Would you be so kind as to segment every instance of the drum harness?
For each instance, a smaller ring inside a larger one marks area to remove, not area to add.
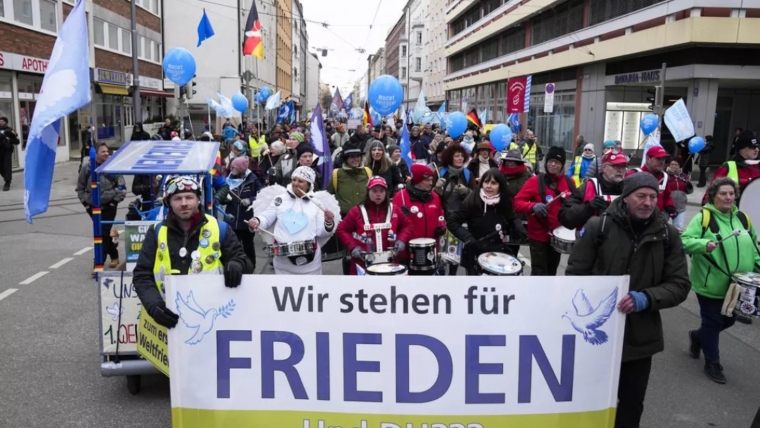
[[[703,238],[708,229],[714,234],[717,241],[719,241],[719,245],[723,245],[722,238],[719,232],[719,227],[709,210],[703,208],[701,212],[703,217],[702,220],[702,230],[701,237]],[[733,277],[733,273],[729,273],[730,271],[729,263],[725,251],[722,251],[723,259],[728,272],[719,266],[712,253],[706,254],[702,254],[708,262],[726,276],[731,281]],[[750,221],[746,214],[742,211],[738,211],[736,215],[745,231],[749,231],[751,227]],[[756,250],[760,251],[755,245]]]
[[[364,223],[364,231],[367,232],[374,230],[375,237],[374,241],[375,247],[375,252],[379,253],[383,253],[382,231],[391,229],[391,223],[393,207],[393,203],[389,203],[385,221],[384,223],[370,223],[366,209],[364,205],[360,205],[360,209]]]

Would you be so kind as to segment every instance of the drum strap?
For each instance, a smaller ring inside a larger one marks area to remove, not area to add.
[[[375,246],[375,250],[379,253],[383,251],[382,235],[382,231],[390,229],[392,227],[391,222],[393,208],[393,204],[389,202],[385,222],[383,223],[370,223],[366,209],[364,205],[360,205],[360,209],[364,223],[364,230],[367,232],[374,230],[375,236],[374,242]]]

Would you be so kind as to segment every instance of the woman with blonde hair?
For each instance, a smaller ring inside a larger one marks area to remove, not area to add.
[[[364,164],[372,170],[373,176],[383,177],[388,185],[388,190],[391,196],[402,187],[404,182],[398,168],[390,159],[386,152],[384,144],[379,140],[374,139],[369,141]]]

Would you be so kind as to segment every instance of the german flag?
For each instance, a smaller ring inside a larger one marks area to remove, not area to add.
[[[363,125],[366,126],[368,125],[373,126],[369,109],[368,103],[365,100],[364,106],[363,121]]]
[[[222,175],[223,171],[223,166],[220,152],[219,151],[216,157],[214,167],[208,172],[213,176]]]
[[[244,29],[243,56],[254,56],[260,59],[264,59],[264,49],[261,31],[261,26],[255,2],[255,0],[253,0],[250,12]]]
[[[478,116],[476,109],[472,109],[466,116],[469,122],[475,126],[480,130],[483,126]]]

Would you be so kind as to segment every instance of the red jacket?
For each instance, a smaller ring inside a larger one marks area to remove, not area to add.
[[[407,212],[403,215],[408,218],[411,224],[410,235],[410,240],[418,238],[432,238],[436,240],[435,231],[439,226],[446,227],[444,213],[440,199],[437,193],[431,191],[431,200],[424,202],[411,198],[408,189],[404,189],[395,194],[393,201],[393,205],[399,207],[407,207],[408,211],[402,209],[402,213]],[[399,255],[402,261],[409,261],[409,252],[406,250]]]
[[[687,192],[687,187],[689,183],[689,177],[684,173],[677,175],[669,174],[668,179],[667,187],[670,192],[676,191],[680,191]]]
[[[354,248],[359,247],[363,252],[368,250],[367,244],[357,239],[352,235],[355,233],[360,236],[365,233],[374,240],[375,231],[365,231],[363,217],[360,209],[361,204],[352,208],[338,226],[336,233],[341,242],[349,255]],[[396,240],[401,241],[408,246],[412,231],[412,225],[408,218],[402,213],[400,207],[394,204],[391,216],[391,228],[381,231],[382,237],[382,251],[392,251],[395,241],[388,241],[388,232],[392,230],[396,235]],[[388,205],[376,205],[369,201],[364,204],[366,208],[369,223],[385,223]],[[352,259],[350,275],[356,275],[356,265],[364,266],[363,261]]]
[[[539,242],[549,242],[552,231],[561,226],[558,219],[560,208],[563,202],[557,201],[547,206],[548,218],[539,217],[535,215],[531,215],[533,206],[540,202],[546,204],[555,198],[562,192],[570,192],[573,190],[569,185],[564,174],[555,177],[551,176],[557,184],[557,192],[545,185],[545,191],[546,199],[542,201],[539,191],[539,175],[532,176],[523,186],[514,198],[514,209],[516,213],[528,215],[528,225],[527,232],[530,239]]]
[[[760,165],[750,165],[745,163],[738,154],[730,160],[736,162],[736,169],[739,180],[739,195],[737,195],[736,203],[737,207],[742,194],[750,181],[760,178]],[[713,181],[719,178],[728,176],[728,168],[726,162],[714,173]],[[701,205],[705,205],[707,202],[707,194],[706,192]]]
[[[660,187],[661,189],[658,193],[658,198],[657,205],[660,212],[665,212],[665,207],[671,207],[675,210],[675,205],[671,197],[671,191],[667,184],[668,183],[661,183],[664,178],[664,174],[661,172],[658,174],[654,174],[650,171],[646,165],[641,168],[641,172],[646,172],[651,174],[655,176],[660,183]],[[638,172],[635,168],[626,173],[625,177],[627,177]]]

